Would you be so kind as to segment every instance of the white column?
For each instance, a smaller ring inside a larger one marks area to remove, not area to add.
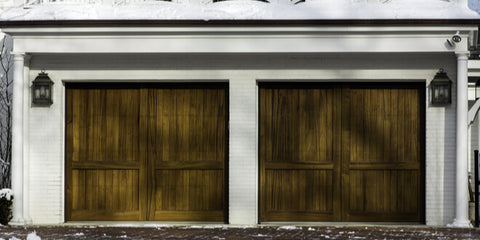
[[[23,167],[23,215],[23,219],[25,224],[30,224],[31,220],[29,212],[29,161],[29,138],[28,121],[30,106],[30,88],[29,79],[30,65],[31,55],[25,55],[24,60],[24,76],[23,80],[24,85],[23,94],[23,102],[24,100],[23,109]]]
[[[12,53],[14,62],[13,87],[12,123],[12,163],[11,167],[12,181],[12,189],[14,194],[13,209],[13,215],[12,224],[24,224],[23,201],[23,135],[23,128],[24,120],[23,122],[24,77],[24,53]]]
[[[229,123],[230,127],[229,142],[229,220],[230,224],[256,224],[258,219],[257,200],[258,165],[257,156],[257,100],[256,79],[243,79],[240,78],[230,79],[229,89],[230,107],[230,119]]]
[[[468,119],[467,121],[468,113],[468,52],[463,52],[461,53],[457,53],[457,103],[456,126],[456,213],[454,221],[451,226],[458,227],[470,227],[471,225],[468,216],[468,168],[467,164],[468,150]]]

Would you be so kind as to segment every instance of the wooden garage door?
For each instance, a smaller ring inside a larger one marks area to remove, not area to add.
[[[424,182],[423,178],[424,148],[424,115],[424,86],[420,84],[376,84],[350,85],[300,84],[260,84],[260,189],[261,221],[407,221],[420,222],[424,220]]]
[[[67,220],[157,220],[180,221],[225,221],[225,191],[226,129],[227,114],[226,93],[226,84],[192,85],[154,85],[150,84],[121,86],[109,84],[95,85],[69,84],[66,91],[67,101]]]

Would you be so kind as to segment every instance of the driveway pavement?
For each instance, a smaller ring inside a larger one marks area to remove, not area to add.
[[[85,225],[79,226],[75,225],[55,226],[0,226],[0,239],[9,239],[13,240],[22,239],[32,240],[47,239],[260,239],[264,240],[271,239],[368,239],[440,239],[444,240],[451,239],[480,239],[480,229],[470,228],[447,228],[416,226],[306,226],[302,227],[294,226],[242,226],[220,225],[205,225],[199,226],[193,225],[183,226],[153,225],[142,226],[121,225],[111,226],[91,226]]]

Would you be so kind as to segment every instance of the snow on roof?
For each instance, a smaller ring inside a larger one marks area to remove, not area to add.
[[[36,5],[32,5],[25,7],[9,9],[0,14],[0,20],[18,21],[25,20],[289,20],[298,20],[313,19],[317,20],[348,19],[468,19],[480,19],[480,14],[469,8],[467,4],[462,4],[454,0],[383,0],[376,3],[369,3],[365,0],[309,0],[295,5],[288,3],[271,3],[249,0],[241,0],[225,1],[201,5],[193,3],[181,2],[147,1],[146,2],[118,5],[83,4],[47,3]],[[478,7],[478,0],[470,0],[470,7]]]

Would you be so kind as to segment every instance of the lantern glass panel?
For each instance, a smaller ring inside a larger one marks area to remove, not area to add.
[[[40,88],[40,96],[38,97],[42,98],[45,98],[46,94],[45,86],[43,85],[41,85]]]
[[[451,103],[450,89],[450,85],[451,86],[449,82],[437,82],[433,84],[432,85],[432,103],[437,104],[442,104]]]
[[[39,99],[40,97],[40,88],[39,90],[38,86],[34,86],[34,91],[35,95],[34,93],[34,99]]]
[[[437,73],[432,81],[430,86],[431,88],[431,103],[434,104],[450,104],[451,102],[451,81],[443,70],[444,69],[440,69]]]

